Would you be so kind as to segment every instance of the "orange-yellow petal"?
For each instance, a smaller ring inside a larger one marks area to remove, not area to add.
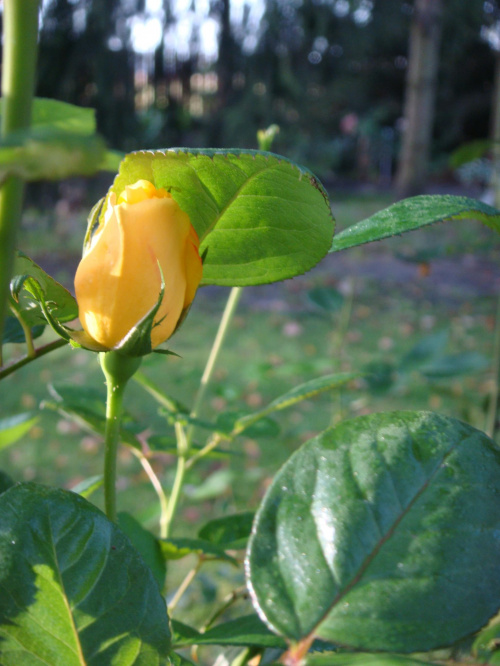
[[[114,197],[110,196],[104,221],[79,265],[75,278],[75,287],[81,322],[85,330],[96,340],[109,348],[115,348],[156,304],[160,294],[162,273],[164,281],[164,293],[151,335],[152,347],[156,346],[173,334],[183,310],[193,299],[201,278],[201,262],[198,252],[198,240],[188,217],[166,190],[157,190],[146,180],[125,188],[116,205]]]

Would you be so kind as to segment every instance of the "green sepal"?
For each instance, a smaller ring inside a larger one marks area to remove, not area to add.
[[[87,228],[83,244],[83,254],[85,254],[90,248],[93,230],[99,225],[99,218],[103,204],[104,204],[105,198],[103,197],[93,206],[87,219]]]
[[[127,357],[116,351],[100,352],[99,361],[108,383],[109,381],[113,385],[124,385],[135,373],[138,369],[142,361],[141,357]]]
[[[153,353],[155,353],[163,355],[169,355],[174,356],[178,358],[180,358],[182,357],[178,354],[170,350],[166,349],[155,349],[154,348]]]
[[[151,343],[151,334],[154,327],[160,324],[162,320],[155,322],[155,317],[161,305],[163,299],[165,288],[165,284],[160,264],[158,263],[161,276],[161,282],[160,293],[157,302],[146,314],[112,350],[118,352],[124,356],[131,356],[135,357],[147,355],[153,351]]]

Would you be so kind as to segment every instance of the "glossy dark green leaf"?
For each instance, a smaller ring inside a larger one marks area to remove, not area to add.
[[[219,559],[227,561],[233,564],[237,564],[236,560],[232,557],[225,553],[224,548],[203,539],[181,538],[170,538],[168,539],[160,539],[159,542],[163,556],[167,560],[173,560],[180,559],[191,554],[195,554],[206,557],[209,559]]]
[[[330,247],[334,225],[326,192],[310,171],[272,153],[244,150],[202,150],[175,148],[161,151],[145,151],[129,154],[123,161],[112,189],[118,194],[127,186],[143,178],[169,191],[189,217],[200,238],[200,254],[204,257],[203,284],[242,286],[266,283],[286,279],[306,272],[322,259]]]
[[[222,623],[202,633],[197,632],[189,627],[173,622],[175,646],[195,645],[229,645],[285,648],[286,644],[283,639],[270,631],[257,615],[253,614],[240,617],[230,621]]]
[[[53,666],[157,666],[166,664],[170,647],[170,636],[165,602],[151,573],[123,533],[90,503],[70,491],[56,490],[33,484],[20,484],[0,495],[0,655],[0,663],[4,666],[49,664]]]
[[[312,398],[321,393],[341,387],[354,379],[362,377],[364,373],[337,373],[317,378],[304,383],[292,389],[283,395],[271,402],[269,405],[258,411],[239,419],[235,424],[235,430],[238,432],[244,431],[248,427],[273,412],[288,408],[306,399]]]
[[[233,514],[212,520],[206,523],[198,532],[198,537],[205,540],[222,547],[226,549],[238,549],[245,548],[251,531],[254,516],[254,512],[241,512],[243,513]]]
[[[500,450],[485,434],[461,422],[428,412],[398,412],[375,414],[344,422],[303,445],[277,474],[257,514],[249,545],[247,568],[250,589],[257,611],[275,631],[296,642],[313,633],[319,638],[369,651],[378,650],[401,652],[425,651],[450,644],[482,627],[500,606],[500,503]]]
[[[124,512],[119,512],[118,517],[118,524],[121,530],[125,533],[151,570],[158,584],[160,590],[163,590],[165,582],[166,570],[165,559],[158,541],[153,534],[142,526],[131,514]]]
[[[25,412],[0,419],[0,450],[12,445],[26,435],[36,422],[38,420],[38,416],[32,412]]]
[[[317,287],[308,291],[307,296],[310,301],[316,306],[328,313],[334,313],[341,309],[345,300],[343,295],[338,290],[331,287]]]
[[[197,629],[178,620],[172,618],[171,623],[173,635],[172,640],[175,648],[181,647],[183,645],[190,645],[198,643],[196,639],[202,635]]]
[[[366,219],[361,221],[339,233],[334,237],[330,252],[334,252],[353,247],[418,229],[437,222],[460,219],[474,219],[482,222],[500,234],[500,211],[480,201],[466,197],[446,195],[422,195],[400,201]]]

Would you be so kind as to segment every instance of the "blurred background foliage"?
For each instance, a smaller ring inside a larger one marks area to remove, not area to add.
[[[99,129],[112,147],[123,151],[171,146],[255,147],[256,130],[276,122],[282,129],[273,149],[309,166],[330,184],[346,178],[388,185],[394,176],[403,127],[405,90],[410,60],[410,27],[419,19],[424,33],[433,19],[439,22],[439,57],[435,95],[435,113],[431,156],[433,173],[449,177],[448,155],[464,143],[490,136],[498,37],[498,6],[496,0],[419,0],[415,3],[402,0],[106,0],[44,0],[42,13],[37,94],[96,108]],[[440,10],[434,18],[429,14],[430,5]]]

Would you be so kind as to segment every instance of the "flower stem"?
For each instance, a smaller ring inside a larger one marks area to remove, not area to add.
[[[187,589],[199,571],[203,563],[203,559],[199,558],[197,563],[188,573],[184,579],[181,583],[170,603],[167,607],[170,616]]]
[[[190,415],[194,417],[198,415],[214,370],[215,364],[229,327],[229,325],[233,317],[242,293],[242,287],[233,287],[228,298],[215,339],[200,382],[200,386]],[[187,436],[188,444],[191,442],[194,428],[191,426],[188,430]]]
[[[236,310],[242,291],[242,287],[233,287],[228,298],[215,339],[212,346],[200,383],[199,387],[191,413],[191,417],[197,416],[204,399],[206,391],[212,376],[215,364],[233,316]],[[183,425],[177,421],[175,428],[177,447],[177,465],[174,482],[168,504],[166,519],[166,536],[170,535],[170,529],[179,501],[186,472],[188,468],[186,464],[195,427],[191,426],[186,431]],[[196,462],[200,457],[204,454],[196,456]],[[193,464],[191,459],[189,467]]]
[[[36,349],[35,348],[33,356],[27,355],[16,361],[15,361],[4,367],[0,367],[0,380],[13,373],[25,365],[63,346],[67,345],[67,341],[62,339],[58,339]]]
[[[175,430],[177,442],[177,466],[172,490],[168,501],[167,510],[164,519],[164,537],[168,539],[173,519],[175,515],[180,498],[186,469],[186,459],[188,451],[188,443],[185,431],[183,425],[178,422],[175,425]]]
[[[104,478],[105,512],[110,521],[116,522],[117,515],[116,506],[116,465],[117,449],[120,437],[120,429],[122,412],[123,396],[127,382],[138,368],[141,362],[141,358],[126,357],[116,352],[99,353],[100,364],[106,379],[107,392],[106,415],[105,443]]]
[[[3,46],[2,81],[1,93],[2,98],[1,137],[15,131],[27,128],[31,125],[31,112],[35,81],[37,46],[39,0],[4,0],[3,23]],[[24,189],[24,182],[18,177],[10,176],[5,181],[0,192],[0,335],[3,329],[6,313],[9,284],[13,267],[17,230],[20,222]]]
[[[159,535],[162,539],[167,537],[167,518],[168,500],[158,477],[148,459],[141,451],[131,448],[131,452],[136,456],[148,477],[158,497],[160,505]]]

